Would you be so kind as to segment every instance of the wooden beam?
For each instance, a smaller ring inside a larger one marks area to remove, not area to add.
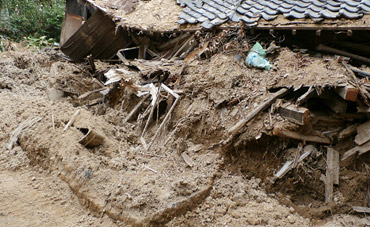
[[[264,110],[270,106],[276,99],[281,97],[287,94],[290,90],[286,88],[282,88],[277,92],[272,94],[270,98],[264,102],[259,105],[243,119],[241,120],[236,124],[228,130],[228,133],[234,135],[246,124],[256,116],[256,115]]]
[[[370,140],[370,121],[367,121],[367,122],[357,127],[357,134],[355,138],[355,143],[359,145],[361,145],[365,143]]]
[[[329,47],[322,44],[320,44],[315,48],[319,51],[322,51],[330,53],[344,56],[349,57],[355,60],[357,60],[364,63],[369,64],[370,64],[370,59],[365,57],[354,54],[344,51]]]
[[[296,107],[295,105],[288,103],[286,103],[279,107],[278,108],[278,112],[282,117],[287,119],[291,121],[300,125],[304,125],[308,122],[309,118],[310,112],[307,108],[301,107]]]
[[[338,87],[334,89],[337,94],[341,96],[344,100],[351,101],[355,102],[357,99],[359,91],[359,89],[352,86],[348,86],[344,87]]]
[[[297,132],[291,131],[287,129],[280,127],[274,127],[273,131],[273,135],[275,136],[284,137],[297,140],[314,142],[319,143],[329,144],[331,143],[330,139],[324,136],[310,135],[303,135]]]

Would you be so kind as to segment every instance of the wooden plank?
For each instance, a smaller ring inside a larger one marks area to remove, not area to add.
[[[335,150],[333,149],[328,149],[327,152],[327,167],[326,172],[325,191],[325,202],[328,203],[332,202],[333,200],[333,192],[334,174],[334,154]]]
[[[331,149],[330,153],[331,151],[333,154],[333,160],[330,164],[332,165],[331,168],[333,171],[333,182],[335,185],[339,185],[339,152],[336,150],[332,148],[328,148],[328,153]]]
[[[370,141],[368,141],[368,142],[362,145],[358,146],[355,147],[349,150],[343,154],[341,161],[345,161],[346,160],[352,156],[356,154],[357,154],[358,151],[360,156],[361,155],[369,151],[370,149]]]
[[[357,111],[360,113],[370,113],[370,107],[357,107]]]
[[[356,134],[357,128],[358,125],[356,124],[352,124],[354,125],[351,125],[341,131],[338,136],[338,140],[340,141],[349,137]]]
[[[276,136],[284,137],[292,139],[314,142],[319,143],[329,144],[331,143],[330,139],[324,136],[308,135],[303,135],[297,132],[291,131],[287,129],[280,127],[274,127],[273,131],[273,135]]]
[[[370,141],[369,141],[364,144],[360,146],[359,147],[359,155],[361,155],[369,151],[370,149]]]
[[[355,212],[362,213],[370,213],[370,207],[355,206],[352,206],[352,208]]]
[[[296,163],[295,160],[291,160],[287,161],[279,171],[275,173],[271,180],[271,181],[273,184],[276,180],[281,178],[292,169],[294,168],[301,162],[311,154],[315,149],[316,148],[311,145],[308,145],[303,149],[306,150],[299,158]]]
[[[367,122],[357,127],[357,134],[355,138],[355,143],[359,145],[361,145],[365,143],[370,140],[370,121],[367,121]]]
[[[275,178],[280,178],[282,177],[293,168],[293,164],[294,162],[290,160],[286,162],[285,163],[281,169],[275,174],[274,175]]]
[[[345,87],[338,87],[334,89],[337,94],[341,96],[344,100],[351,101],[356,101],[359,93],[359,89],[352,86],[347,86]]]
[[[308,122],[309,118],[310,112],[307,108],[301,107],[296,107],[295,105],[288,103],[287,104],[283,104],[283,106],[278,107],[278,111],[281,116],[291,121],[300,125],[304,125]]]
[[[270,106],[276,99],[281,97],[288,93],[289,91],[290,90],[286,88],[282,88],[277,92],[273,94],[272,95],[269,99],[262,103],[258,106],[243,119],[241,120],[236,124],[228,130],[228,133],[234,135],[246,124],[256,116],[256,115],[264,110]]]

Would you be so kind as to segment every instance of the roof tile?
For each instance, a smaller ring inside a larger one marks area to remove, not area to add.
[[[335,19],[341,17],[352,19],[356,19],[361,17],[365,14],[370,14],[370,0],[176,0],[179,5],[184,7],[183,11],[179,16],[177,23],[181,24],[188,23],[196,23],[200,22],[202,27],[207,28],[224,23],[228,20],[235,22],[243,21],[248,26],[256,26],[261,17],[267,21],[274,20],[279,14],[283,14],[283,16],[295,19],[310,18],[315,21],[326,19]]]

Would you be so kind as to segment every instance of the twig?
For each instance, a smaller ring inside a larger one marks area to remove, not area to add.
[[[64,131],[65,131],[73,124],[77,117],[80,112],[80,110],[77,110],[70,120],[67,124],[63,130]]]
[[[143,167],[155,173],[158,173],[158,171],[149,167],[145,165],[143,165]]]

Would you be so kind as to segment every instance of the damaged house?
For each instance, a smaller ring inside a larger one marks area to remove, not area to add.
[[[122,63],[100,71],[106,78],[102,79],[94,70],[90,70],[88,79],[81,76],[80,81],[92,79],[100,80],[93,85],[83,87],[76,83],[71,94],[77,94],[76,102],[89,108],[107,104],[128,114],[121,123],[132,122],[140,135],[138,149],[158,152],[161,156],[152,156],[144,168],[155,174],[174,168],[175,175],[168,174],[163,179],[155,175],[150,178],[154,190],[135,185],[120,191],[122,199],[107,201],[99,194],[99,200],[80,191],[101,212],[106,212],[112,218],[134,225],[163,224],[188,211],[204,201],[212,190],[217,175],[211,175],[223,168],[215,154],[230,155],[229,166],[238,166],[238,172],[249,178],[248,171],[256,174],[272,192],[281,191],[292,196],[285,205],[294,207],[301,215],[320,217],[330,214],[335,207],[343,214],[353,210],[360,213],[370,213],[370,208],[359,203],[370,196],[370,181],[365,174],[364,167],[361,171],[345,169],[370,150],[369,112],[370,100],[369,69],[361,66],[370,64],[370,0],[153,0],[149,1],[129,0],[67,0],[61,38],[61,50],[71,61],[82,62],[88,56],[92,68],[94,59]],[[271,54],[271,71],[248,68],[243,62],[251,48],[250,44],[263,39],[266,52]],[[183,176],[191,178],[201,163],[203,170],[201,180],[192,186],[181,182],[176,194],[166,180],[172,182]],[[334,204],[335,192],[350,185],[353,174],[359,177],[358,191],[346,190],[344,204]],[[141,195],[143,190],[152,199],[150,203],[130,204],[131,199],[124,190],[128,190]],[[138,170],[123,168],[119,174],[124,174],[128,182],[133,182]],[[97,168],[106,169],[110,176],[115,171],[99,163]],[[165,146],[171,143],[176,151],[172,153]],[[108,191],[100,188],[100,182],[95,184],[96,190]],[[184,170],[175,169],[180,161]],[[182,192],[185,187],[190,187],[187,194]],[[321,55],[321,51],[335,56]],[[213,49],[223,49],[219,53]],[[87,185],[84,180],[80,185]],[[161,193],[166,190],[172,193]]]
[[[183,57],[196,47],[197,43],[192,36],[198,31],[205,31],[241,28],[252,32],[261,31],[266,31],[273,35],[280,31],[291,44],[347,56],[369,64],[368,55],[370,48],[367,44],[370,19],[370,0],[335,1],[305,0],[300,1],[284,0],[266,0],[262,1],[246,0],[237,1],[229,0],[198,0],[194,1],[182,0],[151,1],[123,0],[108,1],[100,0],[66,0],[66,12],[61,37],[61,50],[73,60],[80,60],[90,54],[97,59],[110,59],[114,57],[118,50],[123,50],[129,58],[153,59]]]

